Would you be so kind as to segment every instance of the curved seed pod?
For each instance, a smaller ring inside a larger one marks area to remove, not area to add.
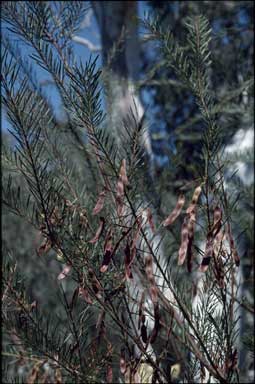
[[[152,233],[155,233],[155,227],[153,219],[152,213],[150,209],[151,208],[147,208],[146,212],[147,214],[147,219],[149,223],[150,227],[152,231]]]
[[[142,223],[141,216],[138,216],[136,220],[137,228],[134,235],[131,246],[131,249],[134,249],[136,246],[136,244],[138,240],[140,232],[142,225]]]
[[[113,254],[112,235],[112,229],[110,229],[106,237],[104,247],[104,256],[101,268],[100,269],[101,272],[105,272],[108,268],[108,266],[111,260]]]
[[[118,216],[121,216],[123,214],[124,204],[124,186],[127,185],[128,185],[128,181],[126,173],[126,161],[127,160],[123,159],[121,164],[118,181],[117,180],[116,195],[116,200],[117,212]]]
[[[182,225],[181,232],[181,245],[179,249],[178,256],[178,265],[182,265],[184,262],[186,257],[189,241],[189,237],[188,222],[188,218],[186,217]]]
[[[124,204],[123,200],[124,198],[124,185],[121,179],[119,179],[117,183],[116,194],[116,200],[117,212],[118,216],[121,216],[123,212]]]
[[[194,192],[191,203],[188,208],[187,207],[186,213],[191,213],[196,207],[199,197],[201,193],[202,189],[201,185],[197,187]]]
[[[194,237],[196,218],[197,203],[202,190],[201,186],[198,186],[195,190],[190,204],[186,211],[187,215],[182,227],[182,243],[179,252],[179,256],[178,265],[182,265],[187,255],[187,266],[188,272],[192,273],[192,263],[193,257],[192,246]]]
[[[105,219],[102,217],[100,217],[100,224],[93,239],[90,240],[89,243],[93,244],[97,242],[99,239],[103,231],[105,223]]]
[[[223,231],[221,230],[219,230],[219,231],[216,235],[214,239],[214,253],[218,259],[220,256],[220,251],[222,254],[222,245],[224,238],[225,235]]]
[[[214,221],[212,231],[214,237],[216,237],[220,230],[222,225],[222,211],[220,207],[216,207],[214,210]]]
[[[124,185],[129,185],[128,180],[126,172],[126,161],[127,160],[123,159],[121,164],[120,173],[119,171],[119,176],[121,180]]]
[[[214,210],[214,221],[212,229],[208,232],[207,237],[204,256],[201,264],[199,268],[199,271],[204,272],[207,270],[211,260],[215,253],[214,252],[218,253],[219,251],[221,242],[223,238],[222,233],[223,232],[220,232],[222,225],[222,212],[221,208],[217,206]]]
[[[103,208],[105,200],[106,192],[104,189],[99,195],[97,202],[93,210],[93,215],[95,215],[99,213]]]
[[[195,212],[193,211],[189,214],[188,223],[188,236],[189,242],[188,240],[187,255],[187,266],[188,272],[192,273],[192,263],[193,257],[192,246],[194,238],[195,224]]]
[[[154,304],[158,299],[158,294],[157,285],[156,287],[153,271],[153,263],[152,254],[151,256],[150,254],[145,257],[145,270],[148,280],[151,285],[149,289],[151,298]]]
[[[172,212],[162,223],[164,227],[171,225],[176,219],[180,214],[183,206],[185,202],[185,197],[182,193],[178,198],[177,204]]]

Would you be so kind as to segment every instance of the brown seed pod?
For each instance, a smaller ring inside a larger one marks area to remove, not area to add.
[[[188,217],[185,217],[184,221],[182,225],[181,232],[181,245],[179,249],[178,256],[178,265],[182,265],[184,262],[186,257],[189,241],[189,236],[188,221]]]
[[[185,202],[185,197],[182,193],[178,198],[177,204],[172,212],[162,223],[164,227],[169,226],[173,223],[180,214],[183,206]]]
[[[105,223],[105,219],[102,217],[100,217],[100,223],[95,235],[94,238],[92,238],[89,242],[89,243],[93,244],[97,242],[99,239],[103,231]]]
[[[79,297],[81,297],[89,304],[93,304],[93,302],[89,294],[88,290],[82,287],[79,287]]]
[[[97,202],[93,210],[93,215],[96,215],[97,214],[103,209],[105,200],[106,192],[106,190],[103,190],[99,195]]]
[[[62,280],[63,279],[68,275],[71,270],[72,266],[71,268],[71,265],[66,265],[62,271],[58,276],[58,280]]]

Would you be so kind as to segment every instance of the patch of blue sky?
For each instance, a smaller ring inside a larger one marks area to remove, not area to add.
[[[12,32],[7,29],[3,22],[2,29],[2,34],[10,40],[18,50],[18,54],[21,55],[20,59],[27,63],[31,63],[33,70],[33,75],[35,82],[41,87],[43,92],[49,101],[53,108],[55,115],[58,120],[63,120],[64,112],[59,92],[56,86],[52,80],[52,76],[44,69],[38,65],[32,60],[31,55],[35,54],[35,50]],[[102,59],[100,54],[91,52],[87,47],[76,42],[73,42],[73,49],[76,59],[77,64],[81,61],[84,65],[92,56],[92,61],[97,55],[98,57],[96,64],[96,70],[102,67]],[[100,38],[97,23],[93,14],[91,18],[91,23],[84,28],[77,32],[78,36],[87,38],[93,45],[98,46]],[[2,117],[2,128],[4,131],[11,128],[11,124],[7,121],[5,112],[3,110]],[[104,109],[104,102],[103,97],[101,99],[102,106]]]
[[[247,25],[249,22],[249,15],[247,14],[247,10],[243,8],[241,8],[238,13],[238,22],[240,26],[247,26]]]

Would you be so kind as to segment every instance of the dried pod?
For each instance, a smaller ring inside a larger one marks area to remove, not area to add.
[[[117,183],[116,194],[116,200],[117,212],[118,216],[121,216],[123,212],[124,204],[124,185],[121,179],[119,179]]]
[[[88,304],[92,304],[93,303],[88,291],[88,290],[82,287],[79,287],[79,296],[83,298]]]
[[[178,199],[176,206],[172,212],[162,223],[164,227],[171,225],[176,219],[180,214],[183,206],[185,202],[185,196],[182,194],[181,194]]]
[[[197,187],[194,192],[191,203],[188,208],[187,207],[186,213],[188,213],[188,214],[195,210],[199,197],[201,193],[202,189],[201,185]]]
[[[223,231],[221,230],[219,230],[219,231],[216,235],[214,239],[214,253],[216,257],[217,257],[221,256],[219,254],[221,250],[222,252],[222,247],[224,236],[225,236]]]
[[[99,195],[97,202],[93,210],[93,215],[95,215],[99,213],[103,208],[105,200],[106,192],[104,189]]]
[[[126,161],[127,160],[123,159],[121,164],[120,173],[119,171],[119,176],[121,180],[124,185],[128,185],[128,180],[126,172]]]
[[[158,290],[156,286],[153,271],[153,263],[152,254],[151,256],[150,254],[145,257],[145,270],[148,280],[151,285],[149,289],[151,298],[154,304],[158,299]]]
[[[192,263],[193,257],[192,246],[194,238],[195,222],[195,215],[192,211],[189,215],[188,222],[188,239],[187,256],[187,266],[188,272],[192,273]]]
[[[126,363],[124,350],[121,350],[120,361],[120,372],[123,374],[125,374],[127,370],[127,366]]]
[[[151,298],[153,303],[157,303],[158,299],[158,289],[156,285],[155,286],[155,281],[153,281],[154,285],[152,285],[149,289]]]
[[[132,241],[131,248],[132,249],[134,249],[136,246],[137,240],[138,242],[140,232],[142,225],[142,221],[141,216],[138,216],[136,220],[136,223],[137,227]]]
[[[146,255],[145,260],[145,271],[149,281],[152,282],[154,282],[153,269],[153,262],[152,255],[148,254],[150,255]]]
[[[62,271],[58,276],[58,280],[61,280],[65,278],[70,272],[72,267],[70,266],[72,265],[66,265]]]
[[[184,262],[186,257],[189,241],[189,237],[188,220],[190,220],[186,216],[182,225],[181,232],[181,245],[179,249],[178,256],[178,265],[182,265]]]
[[[93,244],[97,242],[99,239],[103,231],[105,223],[105,219],[102,217],[100,217],[100,224],[93,239],[90,240],[89,243]]]
[[[150,227],[152,231],[152,233],[155,233],[155,227],[153,219],[152,213],[150,209],[151,208],[147,208],[146,213],[147,213],[147,217]]]
[[[100,269],[101,272],[105,272],[107,270],[113,254],[112,235],[112,230],[110,229],[106,237],[104,247],[104,256],[101,268]]]
[[[212,231],[214,237],[216,237],[220,230],[222,226],[222,211],[220,207],[216,207],[214,210],[214,221]]]
[[[126,173],[126,161],[127,160],[123,159],[121,164],[118,181],[117,180],[116,195],[116,200],[117,212],[118,216],[121,216],[123,214],[124,204],[124,186],[127,185],[128,185],[128,181]]]

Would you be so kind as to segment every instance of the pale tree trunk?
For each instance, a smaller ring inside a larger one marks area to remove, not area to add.
[[[94,1],[92,4],[98,23],[100,31],[102,44],[102,53],[104,69],[104,74],[106,97],[106,103],[108,119],[108,125],[114,131],[114,135],[118,145],[123,145],[124,137],[122,140],[123,132],[123,120],[130,112],[131,107],[139,122],[144,112],[144,110],[138,94],[135,89],[135,83],[138,79],[140,66],[140,49],[138,35],[137,10],[137,1]],[[148,157],[152,154],[148,133],[146,131],[143,141]]]

